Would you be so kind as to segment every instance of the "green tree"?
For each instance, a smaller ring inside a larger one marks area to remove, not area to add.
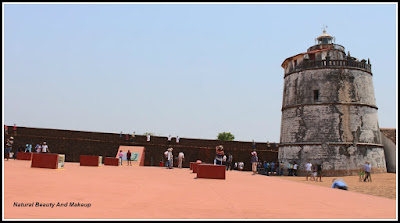
[[[233,141],[235,139],[234,135],[229,132],[221,132],[223,133],[219,133],[217,137],[218,140],[227,141]]]
[[[151,136],[155,136],[155,134],[150,132],[145,132],[143,135],[147,136],[149,134]]]

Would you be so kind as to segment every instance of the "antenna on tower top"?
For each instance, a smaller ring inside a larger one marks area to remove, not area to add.
[[[326,28],[328,28],[328,26],[324,25],[323,25],[322,29],[324,34],[325,32],[326,34]]]

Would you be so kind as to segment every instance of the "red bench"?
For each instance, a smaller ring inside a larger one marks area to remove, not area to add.
[[[64,155],[55,154],[47,153],[33,153],[31,167],[45,168],[56,169],[62,168],[64,163]],[[62,166],[59,166],[59,155],[61,159],[62,157]]]
[[[198,162],[194,163],[193,162],[192,167],[193,173],[197,173],[197,168],[199,164],[203,164],[201,163],[196,163]]]
[[[197,178],[201,178],[220,179],[225,179],[226,167],[225,165],[221,165],[205,164],[201,164],[197,166]]]
[[[105,157],[104,160],[104,165],[119,166],[120,166],[120,163],[119,158],[109,157]]]
[[[80,155],[80,166],[101,166],[102,162],[102,156],[86,155]]]
[[[190,162],[190,170],[193,170],[193,164],[197,162]]]
[[[18,152],[17,155],[16,159],[19,160],[32,160],[32,157],[33,153],[27,152]]]

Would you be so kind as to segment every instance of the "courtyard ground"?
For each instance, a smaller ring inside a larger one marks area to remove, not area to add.
[[[262,175],[254,175],[250,172],[234,171],[227,171],[225,180],[207,179],[196,179],[196,174],[192,173],[188,168],[180,169],[175,168],[170,170],[160,167],[116,166],[88,167],[80,166],[79,163],[65,163],[65,168],[60,170],[37,168],[30,168],[31,162],[19,160],[3,161],[4,180],[3,191],[3,220],[16,219],[129,219],[137,220],[142,219],[170,220],[175,219],[268,219],[353,219],[397,219],[397,203],[393,196],[384,197],[362,193],[361,187],[365,187],[368,192],[374,187],[382,188],[389,183],[388,190],[395,188],[395,180],[390,180],[385,184],[377,175],[372,175],[373,183],[353,182],[345,176],[344,179],[349,182],[350,191],[329,188],[329,178],[324,178],[322,182],[306,182],[302,177],[269,177]]]

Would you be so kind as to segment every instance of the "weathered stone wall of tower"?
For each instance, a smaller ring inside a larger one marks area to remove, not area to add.
[[[281,143],[308,142],[355,142],[380,144],[380,132],[378,124],[378,119],[372,82],[372,75],[364,71],[353,69],[311,69],[293,73],[285,77],[282,113],[281,136]],[[314,100],[314,91],[318,91],[318,100]]]
[[[324,49],[312,55],[315,59],[310,63],[304,55],[300,54],[286,60],[282,66],[285,70],[280,145],[278,157],[284,164],[295,161],[299,164],[299,174],[304,173],[304,164],[308,161],[314,164],[322,164],[326,175],[355,175],[366,161],[370,162],[374,172],[386,172],[386,165],[378,122],[378,118],[370,65],[363,64],[357,61],[349,61],[342,50],[331,48],[334,50]]]
[[[305,175],[304,165],[308,160],[313,164],[321,164],[323,167],[324,176],[357,175],[360,169],[366,161],[370,162],[372,167],[372,173],[379,173],[386,172],[386,165],[383,148],[363,145],[345,145],[321,144],[319,145],[301,145],[281,146],[279,149],[278,159],[287,166],[287,163],[295,161],[299,164],[298,175]]]

